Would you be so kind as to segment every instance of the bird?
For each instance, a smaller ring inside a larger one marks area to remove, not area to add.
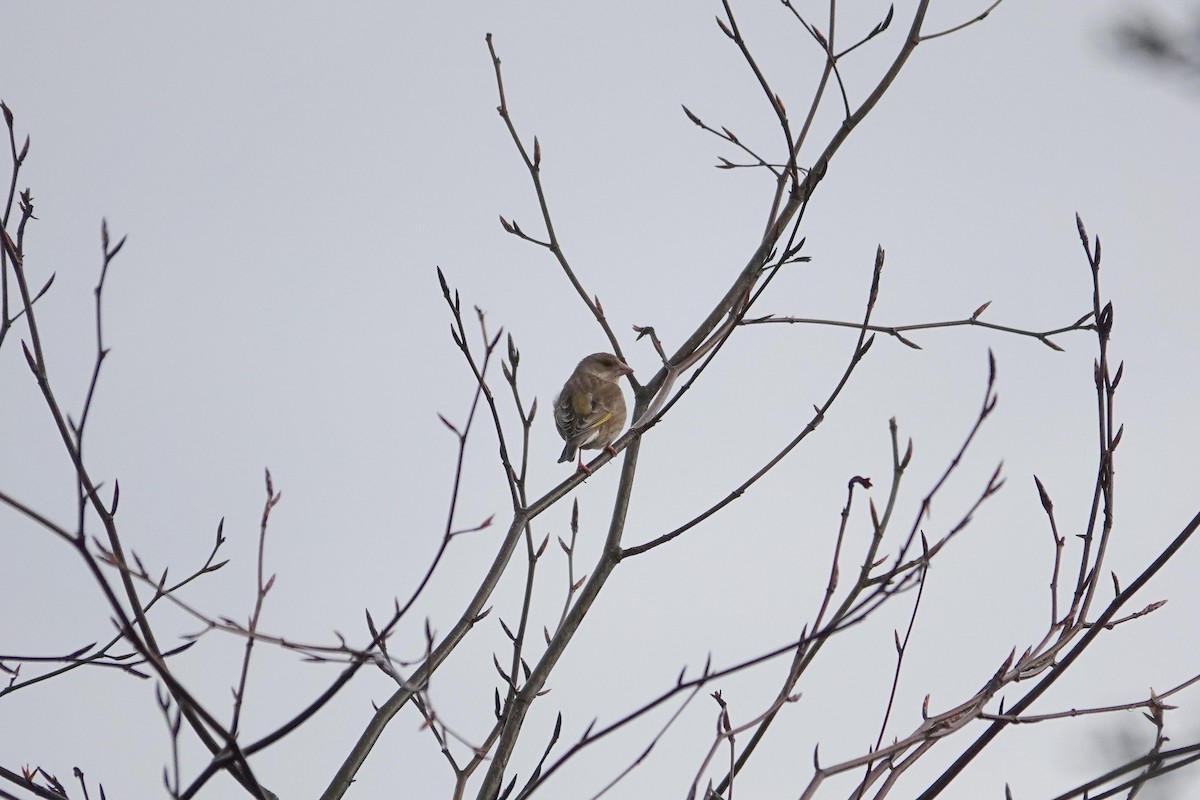
[[[618,380],[623,376],[632,374],[633,369],[614,355],[607,353],[595,353],[581,360],[555,400],[554,414],[557,430],[566,443],[558,463],[569,462],[576,454],[577,450],[606,448],[616,456],[611,444],[619,435],[625,424],[627,415],[625,400]],[[581,453],[577,469],[588,474],[590,470],[583,465]]]

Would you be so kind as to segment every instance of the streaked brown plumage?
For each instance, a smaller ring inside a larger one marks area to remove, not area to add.
[[[559,463],[567,462],[574,458],[577,450],[609,448],[624,427],[627,414],[624,396],[619,383],[621,377],[632,373],[633,369],[612,354],[596,353],[585,358],[579,363],[555,401],[554,413],[557,430],[566,442]],[[580,455],[578,468],[587,472]]]

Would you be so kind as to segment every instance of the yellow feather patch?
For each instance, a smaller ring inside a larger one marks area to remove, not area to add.
[[[598,419],[591,424],[588,428],[595,428],[600,426],[610,420],[613,416],[611,412],[607,412]]]

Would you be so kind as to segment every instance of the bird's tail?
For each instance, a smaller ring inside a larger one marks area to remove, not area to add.
[[[575,457],[577,447],[570,441],[568,441],[565,446],[563,451],[557,463],[563,463],[572,461]]]

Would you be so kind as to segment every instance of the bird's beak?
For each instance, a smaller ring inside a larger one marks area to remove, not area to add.
[[[630,375],[634,372],[633,368],[623,362],[620,362],[620,370],[621,374],[626,375]]]

